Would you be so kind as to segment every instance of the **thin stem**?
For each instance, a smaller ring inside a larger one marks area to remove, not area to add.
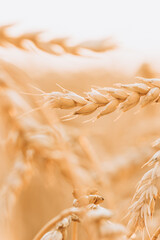
[[[77,227],[77,222],[74,221],[72,224],[72,228],[73,226],[72,231],[72,240],[78,240],[77,234],[77,230],[78,226]]]
[[[160,235],[160,226],[156,231],[152,237],[152,239],[150,240],[157,240],[159,235]]]

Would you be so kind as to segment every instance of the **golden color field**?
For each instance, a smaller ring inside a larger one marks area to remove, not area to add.
[[[159,119],[160,113],[159,105],[160,101],[160,82],[156,68],[156,64],[150,59],[146,59],[134,52],[121,47],[112,37],[96,40],[83,41],[77,43],[66,37],[49,39],[43,38],[43,32],[25,32],[20,35],[9,34],[9,29],[13,30],[15,26],[11,24],[0,26],[0,188],[0,239],[5,240],[102,240],[148,239],[157,240],[160,233],[160,211],[159,207],[160,181],[160,144],[159,133],[160,123]]]

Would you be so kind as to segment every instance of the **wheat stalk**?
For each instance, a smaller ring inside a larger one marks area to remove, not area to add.
[[[156,231],[152,237],[152,239],[150,240],[157,240],[160,234],[160,226]]]

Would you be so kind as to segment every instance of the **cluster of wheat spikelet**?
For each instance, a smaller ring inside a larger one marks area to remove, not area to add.
[[[80,238],[97,240],[98,239],[112,239],[117,240],[129,238],[139,229],[146,230],[150,238],[151,233],[149,228],[148,217],[152,217],[160,189],[159,181],[160,169],[159,163],[160,155],[160,151],[154,154],[152,158],[145,164],[149,166],[153,166],[143,177],[139,183],[133,199],[133,203],[129,210],[129,220],[128,225],[121,222],[121,216],[114,220],[114,211],[108,210],[118,198],[118,193],[114,194],[112,189],[114,184],[118,186],[118,182],[123,178],[121,171],[130,172],[133,166],[139,168],[144,159],[145,152],[139,154],[139,149],[134,148],[134,154],[137,150],[137,155],[132,157],[130,153],[126,156],[122,155],[123,160],[118,162],[112,158],[111,164],[102,164],[96,157],[96,152],[89,141],[86,136],[80,135],[72,139],[71,134],[59,119],[53,109],[55,108],[64,109],[74,109],[72,113],[62,118],[68,120],[80,115],[85,115],[96,114],[94,120],[118,110],[125,112],[138,105],[142,107],[160,102],[160,79],[139,77],[138,82],[130,84],[119,83],[112,87],[94,87],[83,96],[61,87],[62,91],[47,93],[37,88],[41,93],[32,93],[33,88],[28,87],[28,83],[33,84],[32,79],[18,67],[1,59],[0,64],[0,110],[1,114],[0,125],[1,134],[0,149],[3,158],[10,162],[10,170],[8,175],[4,180],[0,192],[0,233],[2,238],[8,240],[13,240],[9,224],[14,210],[25,188],[30,185],[37,171],[44,172],[49,175],[48,169],[56,169],[52,175],[58,172],[56,182],[58,183],[60,178],[64,178],[74,191],[73,192],[74,199],[72,208],[67,208],[41,228],[33,240],[66,240],[72,233],[72,240],[78,239],[78,229],[82,227],[84,235]],[[7,30],[10,26],[5,25],[0,28],[0,45],[4,47],[11,45],[21,49],[25,49],[24,43],[26,40],[31,42],[39,49],[47,53],[58,55],[59,53],[54,50],[54,45],[58,45],[63,49],[64,53],[78,55],[80,49],[88,49],[96,52],[105,51],[114,47],[114,43],[110,45],[106,42],[97,42],[81,43],[74,46],[68,46],[66,38],[60,39],[53,39],[49,41],[42,41],[39,37],[39,33],[30,33],[21,35],[17,37],[13,37],[8,34]],[[152,235],[152,240],[158,239],[160,233],[159,228]],[[105,198],[109,207],[105,208],[100,206]],[[159,151],[160,147],[160,142],[158,139],[154,145]],[[101,189],[102,195],[99,195],[96,189]],[[39,95],[41,99],[41,102],[36,101]],[[139,157],[139,163],[134,161]],[[126,176],[127,181],[131,176]]]
[[[144,83],[124,84],[115,84],[121,88],[117,88],[103,87],[104,88],[97,87],[96,89],[92,88],[91,92],[87,92],[85,97],[80,96],[73,92],[62,88],[63,92],[42,93],[42,96],[44,96],[45,105],[49,105],[51,108],[70,109],[77,107],[79,108],[73,112],[70,116],[71,117],[75,115],[87,115],[91,114],[97,110],[98,108],[103,107],[103,109],[97,114],[96,119],[113,112],[118,108],[124,112],[125,112],[136,106],[140,101],[140,106],[143,107],[151,103],[160,101],[160,79],[150,79],[140,78]]]

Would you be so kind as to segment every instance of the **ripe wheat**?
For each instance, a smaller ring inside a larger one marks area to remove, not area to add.
[[[71,117],[77,115],[87,115],[91,114],[97,110],[98,108],[103,107],[103,108],[97,115],[95,119],[97,119],[105,115],[109,114],[113,112],[118,108],[124,112],[125,112],[136,106],[140,101],[140,107],[144,107],[154,102],[160,102],[160,79],[152,79],[138,78],[144,83],[124,84],[116,84],[119,88],[112,88],[108,87],[92,89],[91,88],[91,92],[87,92],[85,97],[80,96],[73,92],[62,88],[63,92],[58,92],[44,93],[40,94],[44,97],[44,106],[49,105],[51,108],[70,109],[77,107],[79,108],[72,113],[67,117]],[[106,93],[100,93],[104,91]]]
[[[137,106],[144,107],[151,104],[160,102],[160,79],[139,77],[140,82],[126,84],[120,83],[112,87],[94,87],[82,96],[61,87],[62,91],[47,93],[41,90],[39,94],[33,94],[27,84],[33,84],[33,80],[24,71],[13,64],[0,59],[0,111],[1,115],[0,124],[1,135],[0,148],[3,160],[9,161],[8,176],[4,177],[0,192],[0,230],[1,238],[9,240],[13,237],[6,234],[10,221],[13,217],[13,212],[20,200],[21,193],[32,183],[38,171],[41,179],[44,172],[48,175],[47,169],[51,170],[51,175],[55,177],[55,187],[64,194],[64,201],[67,194],[64,187],[69,186],[73,189],[73,207],[64,209],[63,205],[61,206],[63,210],[43,227],[39,231],[33,240],[66,240],[71,227],[72,240],[78,239],[78,225],[82,230],[82,239],[106,239],[123,240],[131,237],[138,229],[147,231],[149,238],[153,240],[158,239],[160,231],[158,227],[154,234],[150,229],[149,219],[154,215],[155,205],[160,193],[160,138],[153,144],[157,151],[150,160],[145,163],[147,152],[144,146],[134,147],[134,155],[128,147],[128,154],[123,154],[116,157],[110,157],[108,149],[104,155],[105,161],[101,161],[100,157],[96,156],[97,148],[100,154],[102,150],[102,143],[97,140],[95,145],[83,132],[74,133],[73,125],[70,132],[52,109],[74,109],[72,113],[62,118],[64,120],[71,119],[80,115],[96,114],[94,121],[117,110],[125,112]],[[67,53],[74,55],[81,55],[80,51],[86,49],[95,52],[102,52],[116,48],[115,44],[109,39],[79,43],[71,46],[67,38],[52,39],[44,42],[40,37],[42,32],[25,33],[15,37],[9,35],[6,30],[13,25],[0,26],[0,46],[4,48],[11,45],[22,50],[27,50],[26,40],[30,42],[38,49],[50,54],[59,55]],[[129,211],[129,223],[121,224],[124,208],[127,212],[125,203],[126,197],[130,198],[130,185],[126,182],[135,174],[134,168],[139,169],[141,164],[152,167],[140,180]],[[116,213],[110,209],[115,207],[118,211],[119,215],[115,217]],[[106,199],[107,207],[99,206]],[[64,179],[65,186],[60,185],[60,179]],[[38,224],[32,233],[32,238],[39,226]],[[42,105],[37,100],[37,95],[41,97]],[[101,189],[103,197],[98,193],[97,188]],[[121,213],[121,208],[123,201],[125,206]],[[60,52],[56,49],[57,45],[61,48]],[[46,206],[51,210],[52,205]],[[123,172],[130,172],[127,176]],[[102,135],[101,140],[105,142]],[[150,147],[146,149],[151,152]],[[122,185],[126,185],[124,190]]]

